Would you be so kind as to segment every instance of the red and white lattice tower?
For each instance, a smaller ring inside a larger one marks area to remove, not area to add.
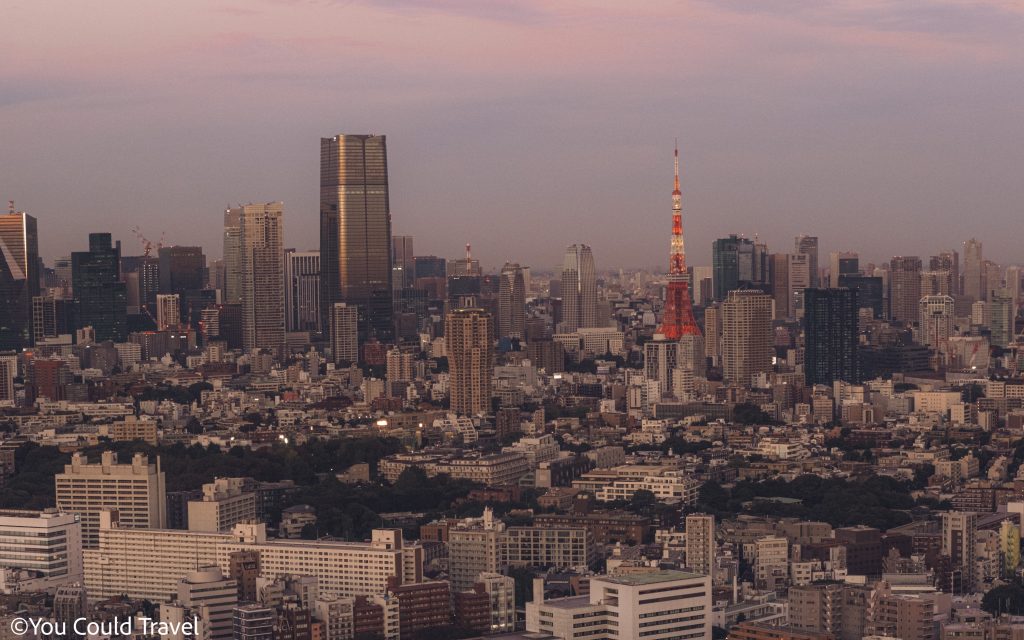
[[[676,145],[674,159],[674,189],[672,193],[672,230],[670,256],[670,265],[662,324],[657,331],[670,340],[677,340],[686,335],[702,335],[693,315],[685,258],[685,249],[682,222],[681,192],[680,188],[678,147]]]

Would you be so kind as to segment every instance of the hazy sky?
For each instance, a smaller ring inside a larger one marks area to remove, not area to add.
[[[342,132],[388,134],[393,231],[415,236],[416,254],[461,255],[467,241],[488,268],[513,259],[541,268],[559,263],[567,243],[592,244],[599,267],[667,264],[673,139],[678,136],[683,160],[683,199],[689,264],[708,264],[712,239],[730,233],[759,234],[772,249],[789,250],[795,233],[819,234],[823,250],[854,249],[876,261],[898,253],[928,255],[977,234],[988,257],[1005,262],[1023,261],[1020,237],[1024,200],[1024,7],[1014,0],[979,2],[904,0],[526,1],[496,0],[0,0],[4,29],[0,68],[0,197],[37,216],[45,259],[85,248],[89,231],[112,231],[132,254],[140,251],[131,226],[173,244],[202,244],[211,258],[220,256],[222,209],[231,202],[284,200],[287,243],[302,249],[318,246],[318,138]]]

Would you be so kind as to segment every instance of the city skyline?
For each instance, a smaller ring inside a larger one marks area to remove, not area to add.
[[[1015,43],[1023,28],[1020,11],[998,3],[963,5],[922,2],[900,7],[831,2],[816,9],[743,3],[586,7],[568,3],[351,3],[294,5],[266,2],[244,7],[196,5],[182,17],[168,5],[112,5],[110,25],[86,27],[85,7],[66,7],[55,14],[28,4],[12,6],[11,56],[0,64],[3,197],[40,220],[41,253],[49,261],[68,254],[92,231],[108,231],[133,255],[132,225],[174,244],[218,248],[223,204],[283,200],[289,211],[287,246],[305,249],[317,246],[316,138],[347,130],[389,135],[394,233],[415,236],[421,253],[456,257],[468,241],[490,271],[509,261],[551,268],[568,243],[592,245],[603,267],[659,266],[650,248],[664,244],[668,140],[681,139],[682,189],[691,264],[710,264],[710,241],[731,233],[757,234],[772,248],[786,247],[801,232],[821,237],[821,251],[854,249],[873,262],[899,254],[927,256],[976,236],[986,243],[986,256],[1005,264],[1017,260],[1007,228],[1019,213],[1020,122],[1013,112],[1021,91],[1005,78],[1018,76],[1024,61]],[[109,37],[128,22],[144,26],[129,37]],[[262,108],[240,111],[236,102],[258,97]],[[341,20],[358,27],[337,38],[333,26]],[[560,37],[569,24],[579,39]],[[270,143],[274,158],[259,152]]]

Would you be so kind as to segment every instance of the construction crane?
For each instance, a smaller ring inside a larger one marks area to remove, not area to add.
[[[137,225],[130,229],[139,240],[143,247],[145,257],[150,257],[151,254],[154,247],[158,250],[163,247],[165,232],[162,232],[159,241],[155,244],[143,235],[140,227]]]

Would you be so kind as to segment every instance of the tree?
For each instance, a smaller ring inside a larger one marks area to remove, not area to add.
[[[1001,614],[1024,615],[1024,589],[1018,584],[1013,583],[993,588],[983,595],[981,606],[983,610],[995,616]]]

